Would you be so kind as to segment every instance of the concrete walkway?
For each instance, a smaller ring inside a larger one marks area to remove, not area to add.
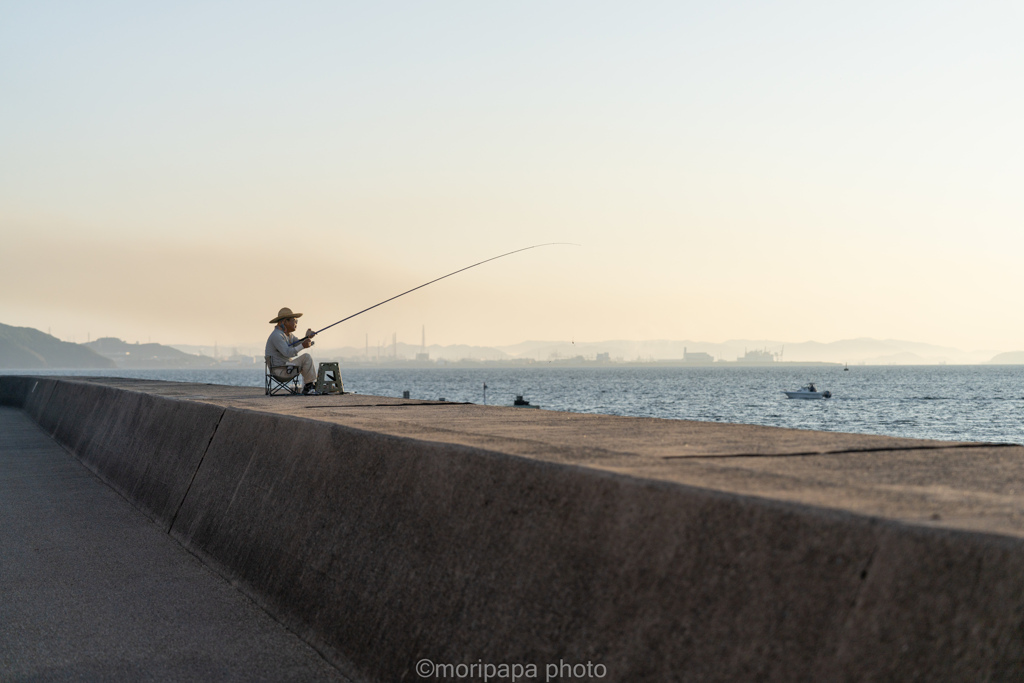
[[[339,681],[348,680],[309,647],[164,533],[39,429],[23,411],[0,407],[0,680],[209,681]]]

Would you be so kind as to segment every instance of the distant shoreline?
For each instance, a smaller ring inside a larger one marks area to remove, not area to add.
[[[845,364],[834,362],[807,362],[791,361],[768,363],[749,363],[726,361],[707,364],[699,364],[668,360],[662,361],[623,361],[619,362],[571,361],[483,361],[465,360],[449,362],[397,361],[364,362],[340,359],[341,369],[376,370],[435,370],[484,369],[570,369],[605,370],[647,368],[711,369],[732,370],[748,368],[764,369],[823,368],[842,368]],[[116,376],[117,372],[138,373],[167,371],[200,373],[209,372],[249,372],[262,374],[264,365],[257,363],[243,367],[235,365],[220,367],[216,365],[184,368],[179,366],[158,367],[154,366],[109,368],[40,367],[36,368],[0,367],[0,374],[9,375],[52,375],[66,372],[78,376],[87,376],[91,373],[105,377]],[[993,364],[989,363],[961,364],[858,364],[848,366],[851,371],[864,368],[929,368],[997,367],[1017,368],[1020,364]],[[316,362],[335,362],[332,358],[314,358]]]

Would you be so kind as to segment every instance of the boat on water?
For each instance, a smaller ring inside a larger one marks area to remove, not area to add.
[[[815,399],[830,398],[832,395],[830,391],[818,391],[812,382],[803,386],[800,390],[794,391],[784,391],[788,399]]]
[[[526,408],[539,409],[541,406],[530,404],[528,400],[524,399],[523,395],[516,395],[513,405],[515,407]]]

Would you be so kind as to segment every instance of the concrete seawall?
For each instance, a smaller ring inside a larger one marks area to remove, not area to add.
[[[438,664],[535,664],[542,681],[550,664],[601,665],[605,680],[1018,680],[1024,672],[1024,516],[1017,492],[969,490],[974,516],[960,506],[949,522],[930,523],[931,501],[954,498],[954,481],[911,492],[927,503],[920,523],[909,519],[915,500],[878,503],[868,485],[848,503],[831,503],[823,472],[849,466],[850,453],[866,453],[860,463],[897,462],[915,472],[925,454],[954,479],[960,462],[992,469],[993,487],[1023,483],[1024,449],[799,432],[592,416],[566,422],[563,441],[528,440],[521,426],[507,439],[454,426],[458,420],[552,421],[560,414],[527,417],[478,406],[462,408],[388,399],[387,406],[404,415],[392,428],[368,428],[379,405],[325,397],[261,403],[255,389],[218,393],[207,386],[0,376],[0,404],[18,406],[124,497],[356,680],[421,680],[414,667],[423,658]],[[793,479],[798,468],[816,467],[816,484],[785,495],[782,483],[765,494],[751,481]],[[451,420],[450,436],[416,437],[410,411],[433,411],[423,423]],[[633,429],[651,445],[631,459],[610,445],[611,436]],[[765,455],[745,466],[708,464],[710,457],[751,458],[786,443],[769,470]],[[579,444],[604,428],[607,438],[585,448]],[[721,450],[694,443],[711,431]],[[328,419],[317,411],[333,404],[338,416]],[[687,464],[687,447],[700,452]]]

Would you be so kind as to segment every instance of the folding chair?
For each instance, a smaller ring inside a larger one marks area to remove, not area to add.
[[[292,395],[300,393],[299,378],[299,369],[294,366],[272,366],[272,358],[268,354],[265,358],[265,395],[287,394]]]

